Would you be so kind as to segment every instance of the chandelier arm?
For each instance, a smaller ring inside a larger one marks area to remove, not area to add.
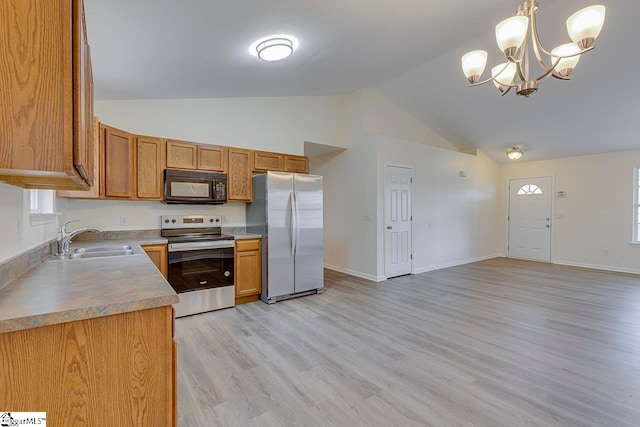
[[[468,87],[470,87],[479,86],[487,83],[491,81],[494,81],[500,84],[503,84],[498,81],[492,76],[487,79],[483,81],[468,85]],[[506,70],[509,64],[510,63],[506,63],[503,67],[496,75],[500,75],[502,72]]]
[[[526,81],[526,78],[523,72],[521,67],[521,63],[519,62],[517,62],[516,65],[517,69],[517,73],[520,78],[522,82]]]
[[[570,78],[569,77],[565,77],[560,75],[555,72],[555,68],[561,60],[562,59],[566,57],[558,57],[558,59],[552,64],[551,68],[547,69],[545,73],[538,78],[537,77],[536,82],[540,84],[546,82],[552,76],[558,79],[563,80],[570,80]],[[571,55],[571,56],[575,56],[576,55]]]
[[[501,95],[501,96],[505,96],[511,89],[512,88],[516,86],[509,86]]]

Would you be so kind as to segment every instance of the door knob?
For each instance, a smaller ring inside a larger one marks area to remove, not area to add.
[[[550,225],[548,224],[545,225],[546,228],[550,228]]]
[[[387,229],[390,229],[388,230],[392,229],[392,226],[387,226]]]

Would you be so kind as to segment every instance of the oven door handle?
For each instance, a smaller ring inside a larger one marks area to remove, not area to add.
[[[176,243],[172,243],[168,245],[168,252],[193,251],[211,249],[234,248],[236,242],[232,241],[214,241],[212,242],[194,242]]]

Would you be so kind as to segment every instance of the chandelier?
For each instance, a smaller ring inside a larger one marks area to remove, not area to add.
[[[568,34],[573,42],[561,45],[549,52],[542,47],[539,39],[536,21],[536,16],[539,6],[539,0],[526,0],[516,9],[516,15],[501,22],[495,28],[497,44],[508,60],[492,68],[490,78],[480,82],[481,76],[485,69],[487,61],[487,52],[483,50],[472,51],[462,56],[462,69],[471,86],[478,86],[492,81],[503,96],[514,88],[518,95],[527,97],[537,91],[539,86],[553,77],[562,80],[570,80],[569,76],[579,61],[581,55],[593,49],[593,43],[600,33],[604,23],[605,7],[601,5],[591,6],[578,11],[569,17],[566,22]],[[532,77],[530,66],[533,61],[531,51],[542,68],[542,74],[536,78]],[[548,64],[543,56],[548,57]]]

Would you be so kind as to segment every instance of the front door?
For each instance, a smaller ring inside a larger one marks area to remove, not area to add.
[[[387,165],[385,170],[385,274],[387,278],[410,274],[412,270],[412,237],[411,216],[412,202],[411,198],[412,168]]]
[[[511,257],[550,262],[551,258],[551,225],[552,181],[551,177],[538,177],[540,178],[514,179],[509,180],[509,212],[508,221],[509,225],[508,256]]]

